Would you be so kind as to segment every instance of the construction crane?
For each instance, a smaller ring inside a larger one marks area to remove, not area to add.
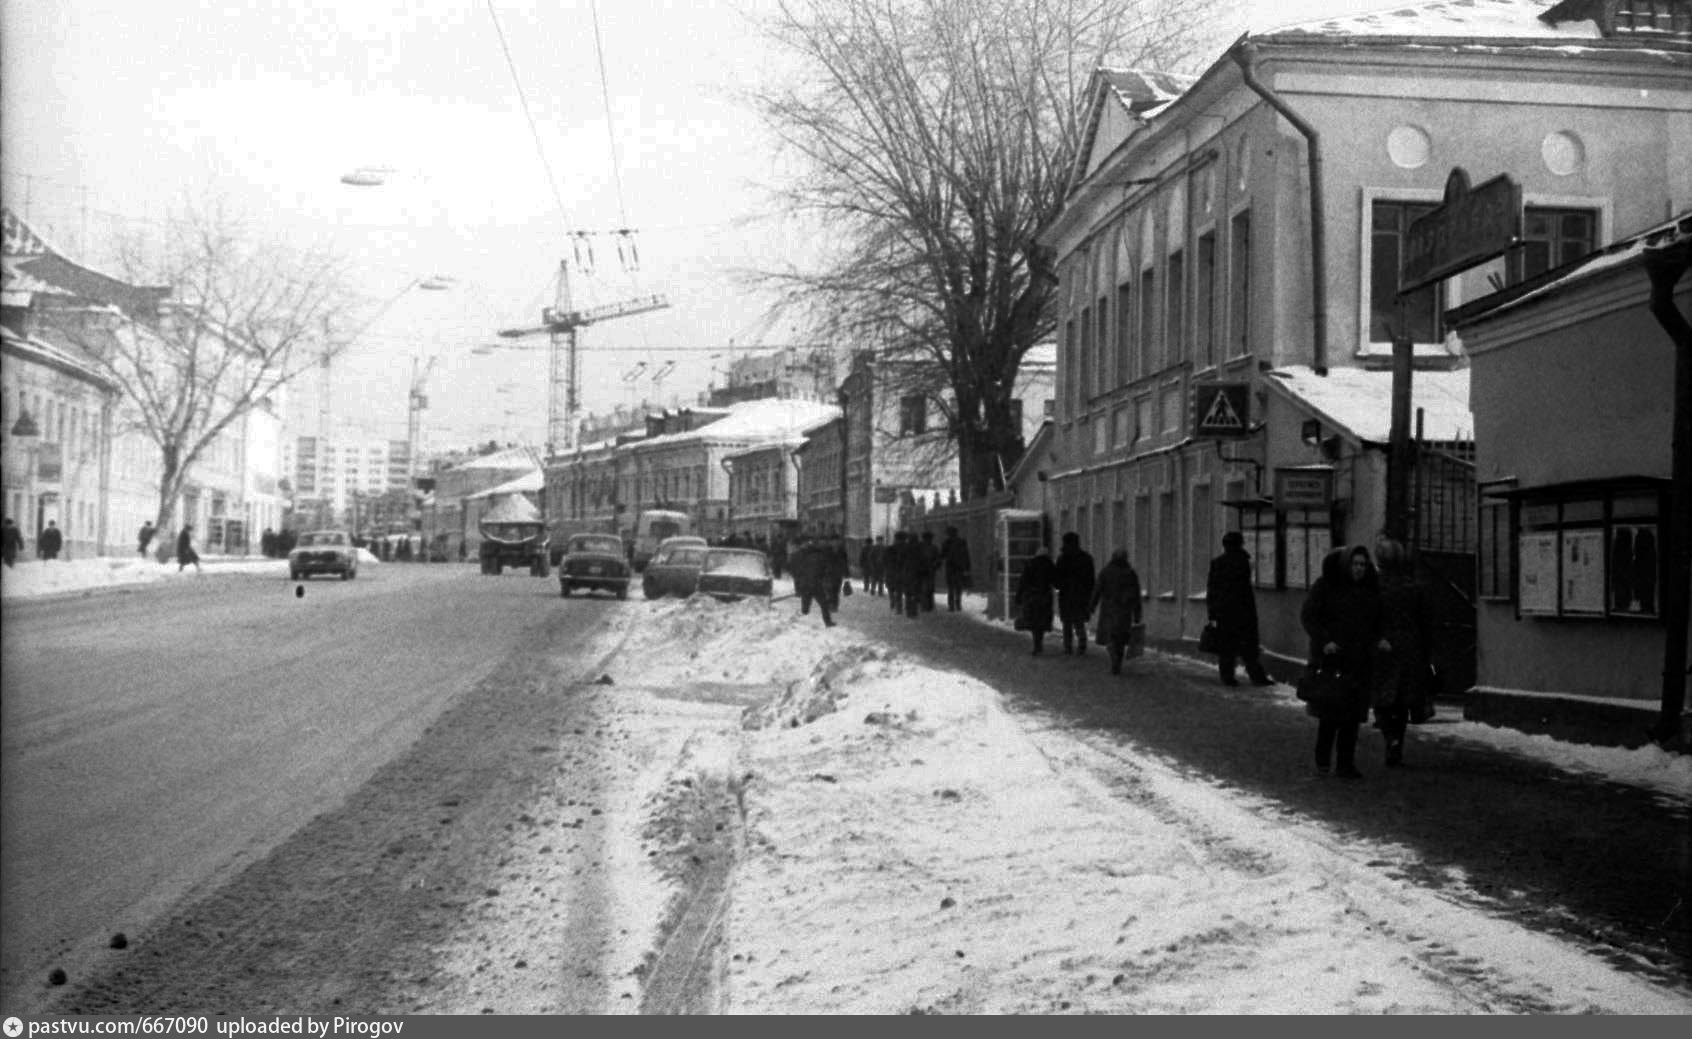
[[[548,411],[546,453],[548,458],[573,450],[579,409],[579,329],[599,322],[668,308],[670,304],[663,294],[655,294],[579,310],[574,308],[570,294],[568,261],[560,261],[554,306],[542,310],[542,324],[536,327],[504,329],[497,333],[503,338],[519,338],[544,332],[550,335]]]

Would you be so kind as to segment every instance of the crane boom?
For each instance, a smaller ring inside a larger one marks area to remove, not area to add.
[[[578,391],[578,330],[594,323],[668,308],[671,304],[663,294],[653,294],[584,309],[575,309],[570,304],[568,263],[561,260],[555,304],[542,310],[542,324],[536,327],[500,329],[497,334],[505,338],[517,338],[544,333],[550,336],[547,455],[571,450],[575,438],[574,419],[579,406]]]

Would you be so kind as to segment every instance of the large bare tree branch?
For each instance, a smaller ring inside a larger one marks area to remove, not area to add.
[[[49,331],[78,347],[121,391],[129,424],[158,446],[162,465],[155,525],[169,530],[176,503],[198,461],[254,408],[317,363],[344,350],[356,308],[339,258],[324,253],[300,253],[254,234],[216,207],[203,211],[187,210],[168,219],[162,240],[136,235],[117,243],[117,276],[135,286],[165,286],[169,297],[145,313],[120,313],[116,306],[92,306],[58,312]]]
[[[1067,172],[1081,143],[1083,92],[1100,64],[1179,71],[1192,59],[1209,0],[783,0],[763,31],[804,66],[796,80],[752,94],[751,101],[801,174],[771,193],[783,211],[817,222],[830,243],[816,263],[755,272],[755,282],[775,289],[783,306],[809,314],[824,338],[927,363],[886,366],[903,374],[895,393],[925,393],[940,404],[958,449],[960,482],[967,496],[985,492],[1021,451],[1021,431],[1010,422],[1017,370],[1026,351],[1055,333],[1055,260],[1036,238],[1061,209]]]

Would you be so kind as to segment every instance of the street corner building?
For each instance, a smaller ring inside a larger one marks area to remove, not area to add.
[[[1307,645],[1297,612],[1330,546],[1370,542],[1399,521],[1439,598],[1441,689],[1483,720],[1521,720],[1500,707],[1505,689],[1536,692],[1535,718],[1581,718],[1568,733],[1601,739],[1599,716],[1618,712],[1636,742],[1655,709],[1665,630],[1638,593],[1656,580],[1668,524],[1670,337],[1648,312],[1645,274],[1621,272],[1635,236],[1663,235],[1692,204],[1692,6],[1681,2],[1474,0],[1422,3],[1246,33],[1195,78],[1146,69],[1100,68],[1093,76],[1065,208],[1042,236],[1060,258],[1058,372],[1051,434],[1035,444],[1040,496],[1019,502],[1100,554],[1123,547],[1144,581],[1150,637],[1190,648],[1205,623],[1205,572],[1225,530],[1240,530],[1252,560],[1266,660],[1286,675],[1303,665]],[[1462,252],[1486,216],[1511,228],[1505,245]],[[1394,405],[1411,444],[1394,468]]]

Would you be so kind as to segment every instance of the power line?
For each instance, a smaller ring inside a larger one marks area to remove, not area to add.
[[[488,0],[487,7],[492,20],[525,117],[529,127],[552,194],[558,207],[561,219],[567,227],[569,222],[568,214],[558,187],[558,181],[547,157],[536,124],[529,106],[505,35],[492,1]]]
[[[628,223],[623,186],[620,170],[620,155],[613,125],[601,32],[597,8],[597,0],[591,0],[590,7],[594,31],[594,38],[602,96],[602,102],[605,113],[607,134],[610,148],[612,170],[618,201],[620,218],[623,229],[627,229]]]

